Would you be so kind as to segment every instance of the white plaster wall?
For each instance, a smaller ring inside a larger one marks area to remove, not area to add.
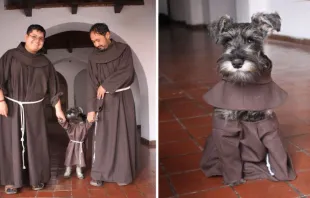
[[[239,22],[250,22],[250,15],[249,4],[249,0],[236,0],[236,21]]]
[[[182,21],[189,25],[204,24],[205,20],[205,17],[203,11],[203,5],[202,7],[203,0],[171,0],[170,2],[171,16],[172,19],[178,21]]]
[[[74,101],[74,84],[75,78],[80,71],[87,68],[87,64],[83,62],[76,60],[73,58],[68,58],[70,59],[65,59],[61,61],[54,64],[54,66],[56,70],[57,71],[63,75],[67,82],[68,90],[68,108],[73,107],[75,106]]]
[[[288,0],[273,0],[269,2],[269,11],[278,11],[282,19],[282,24],[281,31],[279,34],[291,36],[298,38],[305,38],[310,39],[310,28],[309,24],[310,14],[310,1],[305,1],[307,0],[302,1]]]
[[[269,6],[270,2],[273,2],[269,0],[258,0],[260,1],[254,0],[249,0],[250,16],[251,17],[253,13],[260,12],[265,12],[269,10]]]
[[[237,14],[238,22],[250,22],[250,18],[254,13],[263,11],[268,12],[273,12],[277,11],[280,15],[282,19],[282,26],[280,32],[275,34],[285,35],[303,39],[310,39],[310,28],[309,24],[310,12],[310,1],[279,0],[237,0]]]
[[[176,21],[182,21],[187,22],[188,20],[188,11],[186,5],[188,4],[187,0],[171,0],[170,3],[171,15],[171,19],[175,20]]]
[[[67,30],[81,30],[88,31],[91,25],[97,22],[106,22],[113,33],[118,36],[118,40],[122,40],[129,44],[133,51],[134,60],[137,77],[139,82],[141,107],[141,117],[142,137],[151,140],[157,140],[158,122],[158,99],[156,85],[157,80],[156,71],[156,1],[152,0],[145,0],[145,6],[125,6],[120,14],[115,14],[113,7],[79,7],[77,15],[72,15],[70,8],[66,7],[62,8],[54,8],[34,9],[32,13],[32,17],[25,17],[24,13],[20,10],[4,10],[4,0],[0,0],[0,23],[1,27],[6,27],[0,33],[1,42],[0,49],[0,56],[9,49],[17,46],[24,38],[27,27],[31,24],[37,23],[45,27],[48,36]],[[60,63],[59,68],[64,67]]]
[[[201,24],[207,24],[214,20],[216,20],[220,17],[226,14],[230,15],[231,17],[236,18],[236,0],[171,0],[170,7],[171,5],[171,17],[173,20],[186,22],[186,24],[194,25]]]
[[[207,0],[203,0],[202,3],[202,9],[204,21],[204,24],[209,24],[210,20],[210,10],[209,1]]]
[[[85,93],[87,88],[87,84],[85,83],[87,79],[87,70],[85,69],[81,71],[75,76],[74,83],[74,102],[75,106],[82,107],[82,108],[84,111],[86,110],[87,106],[87,99]],[[83,112],[85,113],[87,112]]]
[[[188,3],[188,7],[187,7],[189,12],[188,15],[189,16],[187,22],[188,24],[195,25],[199,24],[204,24],[205,20],[203,10],[203,1],[206,1],[204,0],[192,0],[187,2]]]
[[[219,19],[219,17],[220,17],[227,14],[228,15],[235,19],[236,17],[236,1],[234,0],[209,0],[209,11],[210,15],[209,17],[210,21],[213,21]]]
[[[67,82],[68,88],[68,107],[75,107],[75,97],[78,97],[77,101],[79,102],[78,105],[81,105],[84,110],[86,109],[85,104],[85,83],[86,79],[83,81],[77,82],[76,79],[81,72],[87,68],[88,58],[89,54],[92,52],[93,48],[75,48],[72,53],[70,53],[64,49],[48,50],[47,57],[51,60],[54,65],[56,70],[64,76]],[[134,82],[131,87],[135,101],[136,113],[137,124],[142,126],[141,119],[141,103],[140,105],[141,96],[139,86],[138,78],[136,77]]]

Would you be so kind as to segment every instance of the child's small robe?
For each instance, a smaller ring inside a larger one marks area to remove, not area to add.
[[[81,167],[85,167],[86,165],[84,151],[84,141],[86,138],[88,131],[92,125],[93,124],[86,121],[87,122],[74,123],[66,121],[58,120],[59,124],[67,131],[68,136],[70,140],[66,151],[65,163],[64,163],[66,167],[70,167],[75,165]]]

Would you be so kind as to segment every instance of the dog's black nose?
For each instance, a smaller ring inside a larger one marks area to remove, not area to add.
[[[241,68],[244,62],[244,60],[240,59],[235,59],[231,61],[233,62],[232,63],[233,67],[238,69]]]

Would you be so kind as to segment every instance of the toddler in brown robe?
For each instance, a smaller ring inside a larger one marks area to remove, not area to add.
[[[67,110],[66,115],[67,120],[58,120],[59,124],[66,130],[70,141],[67,148],[65,162],[66,170],[64,174],[64,178],[69,178],[72,170],[72,166],[76,165],[76,174],[79,179],[85,178],[82,172],[82,168],[86,166],[84,155],[84,145],[83,143],[86,138],[88,131],[92,124],[86,120],[86,116],[83,113],[83,109],[79,107],[75,107]]]

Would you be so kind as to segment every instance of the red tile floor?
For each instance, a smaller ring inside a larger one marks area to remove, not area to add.
[[[243,185],[235,187],[223,186],[221,177],[207,178],[198,167],[205,141],[211,130],[211,118],[212,108],[202,100],[202,95],[217,82],[218,78],[215,71],[216,61],[222,50],[211,41],[203,30],[191,30],[180,27],[160,28],[159,37],[159,156],[159,197],[212,198],[285,198],[310,197],[310,47],[300,46],[270,40],[266,45],[266,52],[273,62],[273,79],[284,89],[289,93],[289,97],[285,104],[275,110],[278,116],[282,132],[289,144],[289,152],[292,157],[298,176],[297,180],[290,182],[272,182],[265,180],[249,181]]]
[[[29,187],[23,188],[19,194],[13,195],[6,195],[3,191],[4,189],[2,185],[0,188],[0,198],[23,197],[46,197],[53,198],[51,197],[78,198],[89,198],[87,197],[96,198],[138,198],[142,197],[149,198],[156,198],[156,165],[155,158],[156,160],[155,149],[150,149],[146,146],[142,146],[141,151],[141,158],[142,169],[134,182],[129,185],[120,187],[114,183],[107,183],[100,187],[93,187],[88,183],[91,181],[89,168],[86,172],[85,179],[81,180],[77,179],[74,171],[70,179],[63,179],[64,167],[63,163],[64,161],[64,156],[68,140],[66,135],[62,128],[57,124],[50,123],[48,127],[49,131],[49,140],[51,151],[51,179],[48,185],[42,191],[32,191]],[[91,162],[91,150],[88,149],[87,157]]]

